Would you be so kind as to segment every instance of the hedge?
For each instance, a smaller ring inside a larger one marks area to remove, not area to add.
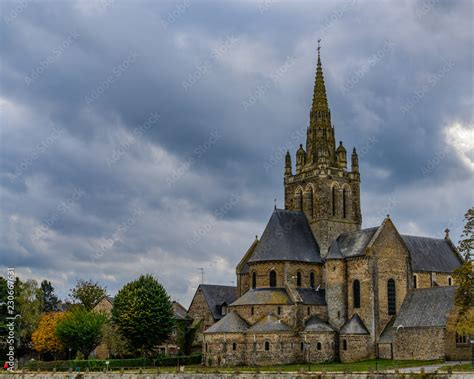
[[[202,354],[196,354],[189,356],[159,356],[151,358],[117,359],[109,359],[109,369],[131,368],[169,366],[176,366],[179,360],[180,365],[200,364],[202,361]],[[66,371],[70,368],[75,372],[78,368],[82,371],[88,369],[92,371],[101,371],[107,367],[106,362],[108,360],[101,360],[91,359],[89,360],[53,361],[48,362],[42,361],[30,361],[25,366],[26,369],[34,371],[40,370],[45,371],[52,371],[55,369],[58,371]]]

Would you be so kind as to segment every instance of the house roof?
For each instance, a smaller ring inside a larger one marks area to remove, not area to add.
[[[310,305],[326,305],[325,294],[325,290],[321,289],[317,290],[312,288],[296,288],[297,291],[303,301],[303,304]]]
[[[254,289],[250,289],[234,302],[231,304],[232,306],[241,305],[258,305],[267,304],[288,305],[293,303],[289,296],[287,292],[284,288],[256,288]]]
[[[329,249],[329,251],[326,257],[326,260],[331,259],[344,259],[344,257],[341,252],[337,240],[333,240]]]
[[[275,209],[262,235],[260,240],[248,262],[271,261],[297,261],[315,263],[321,263],[320,249],[313,235],[305,215],[301,212],[296,212],[278,209]]]
[[[282,332],[291,331],[290,327],[275,316],[273,314],[269,314],[256,323],[252,327],[248,329],[248,332],[256,332],[260,333],[275,332]]]
[[[341,234],[337,239],[337,244],[339,248],[339,252],[345,257],[351,257],[363,255],[365,249],[379,228],[377,227],[373,227],[353,232]]]
[[[462,260],[449,241],[445,239],[441,239],[406,235],[402,235],[402,238],[410,253],[412,267],[413,271],[451,272],[462,264]]]
[[[237,333],[246,331],[248,328],[248,324],[235,312],[230,312],[217,322],[205,331],[204,333]]]
[[[190,317],[186,309],[179,303],[175,301],[174,300],[172,304],[175,318],[175,319],[180,320],[185,320],[190,319]]]
[[[442,327],[446,325],[446,321],[454,303],[457,287],[450,286],[444,287],[436,287],[412,290],[408,293],[403,302],[399,313],[394,322],[394,328],[403,327]]]
[[[201,284],[197,290],[201,289],[205,299],[212,314],[214,319],[218,320],[222,318],[221,308],[223,303],[229,304],[233,303],[237,297],[237,288],[232,286],[215,285],[205,284]]]
[[[244,274],[249,272],[249,267],[248,260],[250,259],[254,252],[259,242],[257,235],[255,239],[237,266],[236,270],[238,274]]]
[[[342,327],[340,331],[340,334],[369,334],[369,332],[357,313],[355,313]]]
[[[307,319],[304,330],[306,332],[334,332],[335,330],[333,327],[316,316],[312,316],[308,321]]]

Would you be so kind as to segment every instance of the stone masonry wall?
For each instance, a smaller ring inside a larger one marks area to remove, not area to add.
[[[445,330],[442,328],[401,328],[394,333],[393,352],[393,359],[398,360],[424,360],[445,359]]]
[[[203,320],[200,328],[196,334],[196,342],[201,343],[202,341],[202,335],[203,331],[207,329],[214,324],[214,318],[209,310],[208,306],[201,289],[199,289],[196,293],[189,308],[188,312],[191,317],[195,320]]]
[[[336,356],[335,346],[336,338],[336,332],[321,332],[317,333],[311,332],[306,333],[302,333],[303,339],[305,341],[306,345],[304,360],[306,362],[316,363],[329,362],[334,360]],[[318,342],[320,344],[320,348],[318,351]]]
[[[374,358],[374,345],[372,344],[370,335],[340,335],[339,339],[340,357],[341,362],[352,362],[367,359]],[[345,339],[347,344],[347,349],[343,349],[344,343]]]
[[[326,297],[327,309],[329,322],[335,327],[340,328],[344,323],[347,317],[346,302],[345,264],[344,260],[330,260],[325,263],[326,289],[325,295]]]

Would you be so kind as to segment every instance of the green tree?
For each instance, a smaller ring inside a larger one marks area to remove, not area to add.
[[[46,280],[43,280],[40,285],[42,293],[42,302],[43,312],[45,313],[52,312],[57,310],[58,300],[58,299],[54,292],[54,288],[50,282]]]
[[[84,280],[78,280],[75,287],[70,291],[70,296],[74,301],[78,302],[84,306],[86,310],[91,310],[102,297],[106,295],[106,288],[101,286],[98,282],[94,282],[91,280],[86,281]]]
[[[455,301],[460,310],[458,320],[455,329],[460,334],[474,334],[474,278],[472,257],[472,253],[474,245],[474,208],[470,208],[466,213],[464,217],[466,223],[464,227],[458,247],[458,251],[464,256],[464,263],[454,271],[455,282],[459,286],[456,295]]]
[[[102,336],[102,328],[107,320],[107,316],[103,314],[90,311],[80,308],[78,308],[71,313],[57,324],[56,329],[56,334],[64,346],[73,350],[74,351],[79,351],[84,355],[84,359],[88,359],[91,352],[97,347],[101,340]]]
[[[117,325],[110,321],[103,325],[102,332],[102,338],[101,343],[104,343],[107,347],[107,349],[111,357],[123,357],[129,354],[128,345],[126,339],[122,335]]]
[[[7,303],[8,289],[7,285],[7,281],[4,277],[0,277],[0,353],[3,357],[7,352],[7,341],[6,343],[8,333],[6,316],[8,318]]]
[[[112,312],[113,320],[118,326],[123,335],[129,342],[130,347],[136,351],[140,351],[144,354],[151,351],[153,347],[165,341],[170,337],[175,323],[172,303],[163,286],[152,275],[142,275],[136,280],[124,286],[118,293],[114,300],[114,306]]]
[[[19,343],[19,354],[22,355],[26,352],[32,350],[32,345],[31,340],[32,334],[36,329],[42,314],[42,292],[35,280],[28,280],[25,282],[21,282],[18,278],[15,284],[16,301],[17,299],[16,313],[22,315],[17,320]]]

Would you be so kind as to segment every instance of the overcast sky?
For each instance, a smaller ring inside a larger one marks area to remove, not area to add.
[[[119,1],[20,1],[1,1],[0,186],[1,202],[0,269],[13,266],[20,278],[50,279],[60,295],[65,297],[77,278],[99,280],[113,296],[122,285],[144,273],[152,273],[165,285],[171,297],[187,306],[201,278],[200,268],[204,268],[205,283],[235,284],[235,267],[256,236],[261,234],[275,204],[283,206],[283,156],[288,148],[293,156],[300,143],[304,144],[314,81],[317,40],[321,38],[323,68],[337,142],[341,139],[349,152],[356,145],[360,160],[363,227],[378,226],[388,213],[401,233],[443,238],[446,226],[457,243],[465,211],[474,204],[473,6],[471,1],[291,1]]]

